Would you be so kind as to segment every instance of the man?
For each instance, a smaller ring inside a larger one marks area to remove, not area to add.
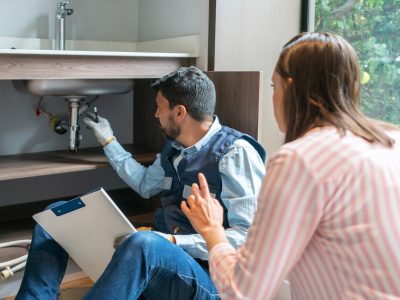
[[[168,139],[167,143],[152,165],[148,167],[143,166],[133,159],[131,154],[125,151],[117,141],[107,120],[100,117],[98,124],[91,118],[84,118],[85,122],[94,132],[98,140],[104,147],[104,151],[114,169],[129,186],[145,198],[161,193],[161,205],[156,214],[153,231],[140,231],[127,238],[117,249],[111,261],[102,275],[85,297],[85,299],[136,299],[143,294],[146,299],[217,299],[218,295],[209,275],[207,262],[208,256],[206,244],[201,236],[197,234],[180,208],[181,201],[191,195],[191,184],[197,181],[197,172],[203,172],[209,180],[210,190],[215,196],[224,208],[224,226],[228,238],[234,247],[240,246],[244,241],[256,209],[256,199],[265,171],[264,165],[265,153],[261,145],[249,136],[227,127],[221,126],[214,112],[216,97],[214,85],[207,76],[195,67],[182,67],[158,80],[152,86],[157,92],[157,109],[155,115]],[[69,255],[37,225],[33,237],[25,274],[17,299],[52,299],[56,297]]]

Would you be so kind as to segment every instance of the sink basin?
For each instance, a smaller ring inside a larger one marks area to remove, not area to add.
[[[14,80],[13,82],[14,88],[21,92],[41,96],[61,96],[65,97],[72,96],[89,96],[113,94],[122,94],[130,92],[133,88],[133,81],[128,79],[36,79],[32,80]]]

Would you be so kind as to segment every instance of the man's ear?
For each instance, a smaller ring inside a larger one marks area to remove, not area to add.
[[[177,122],[180,122],[186,117],[187,111],[185,107],[186,106],[181,105],[177,105],[175,108],[176,110],[175,117]]]

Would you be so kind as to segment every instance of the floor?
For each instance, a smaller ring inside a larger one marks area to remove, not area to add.
[[[83,294],[82,293],[87,291],[88,288],[92,283],[77,265],[70,259],[67,269],[63,285],[64,290],[62,299],[81,299]],[[34,225],[34,220],[29,219],[0,223],[0,243],[25,239],[31,239],[32,229]],[[23,271],[18,272],[12,277],[5,281],[0,281],[0,299],[15,299],[9,295],[15,295],[19,288],[23,275]],[[0,262],[11,260],[27,253],[27,249],[20,247],[10,247],[8,248],[0,248]],[[79,297],[75,297],[74,295],[79,295]]]
[[[63,283],[61,286],[61,293],[59,297],[59,300],[79,300],[83,298],[83,297],[87,292],[93,284],[93,282],[87,277],[84,278],[75,280]],[[16,298],[14,297],[6,297],[8,298],[4,298],[4,300],[13,300]]]
[[[63,288],[60,298],[65,300],[68,299],[81,299],[83,295],[87,292],[88,288],[92,283],[75,263],[70,259],[62,286]],[[0,243],[25,239],[31,239],[32,231],[35,224],[31,218],[14,221],[0,222]],[[23,271],[21,271],[16,273],[13,277],[5,281],[0,281],[0,300],[5,299],[13,299],[12,295],[15,295],[19,288],[23,275]],[[8,248],[0,248],[0,263],[18,257],[27,253],[27,249],[20,247],[12,247]],[[153,217],[153,212],[133,215],[133,214],[128,215],[128,219],[137,227],[150,224]]]

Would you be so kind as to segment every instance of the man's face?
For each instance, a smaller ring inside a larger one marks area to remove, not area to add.
[[[159,91],[156,98],[157,108],[156,113],[155,111],[155,116],[158,120],[161,128],[165,135],[170,139],[176,139],[180,135],[181,131],[180,127],[175,121],[174,117],[176,113],[176,108],[170,109],[168,100],[164,97],[160,91]]]

